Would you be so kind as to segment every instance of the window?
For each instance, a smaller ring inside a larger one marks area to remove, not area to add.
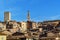
[[[2,40],[4,40],[3,36],[1,39]]]

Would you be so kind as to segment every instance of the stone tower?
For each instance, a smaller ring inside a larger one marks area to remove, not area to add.
[[[30,19],[30,13],[28,9],[27,21],[27,29],[30,29],[32,27],[32,23]]]
[[[27,21],[30,21],[30,13],[28,9]]]
[[[4,21],[10,21],[11,19],[11,17],[10,12],[4,12]]]

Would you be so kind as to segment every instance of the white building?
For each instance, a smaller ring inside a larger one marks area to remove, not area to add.
[[[36,22],[32,22],[32,28],[35,29],[37,28],[37,23]]]
[[[21,22],[21,29],[20,27],[21,32],[25,32],[27,29],[27,22]]]
[[[6,28],[6,24],[2,23],[0,23],[0,31],[7,29]]]

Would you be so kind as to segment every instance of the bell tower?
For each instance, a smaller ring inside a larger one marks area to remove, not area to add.
[[[28,9],[27,21],[27,29],[30,30],[28,29],[32,28],[32,23],[30,19],[30,13]]]
[[[30,21],[30,11],[28,10],[27,21]]]

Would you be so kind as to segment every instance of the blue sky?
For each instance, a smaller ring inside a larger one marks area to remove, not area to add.
[[[55,20],[60,19],[60,0],[0,0],[0,21],[3,21],[4,19],[4,12],[7,11],[11,12],[11,18],[12,20],[21,21],[26,21],[27,19],[27,11],[30,10],[30,12],[31,20],[35,21],[39,21],[50,20]]]

